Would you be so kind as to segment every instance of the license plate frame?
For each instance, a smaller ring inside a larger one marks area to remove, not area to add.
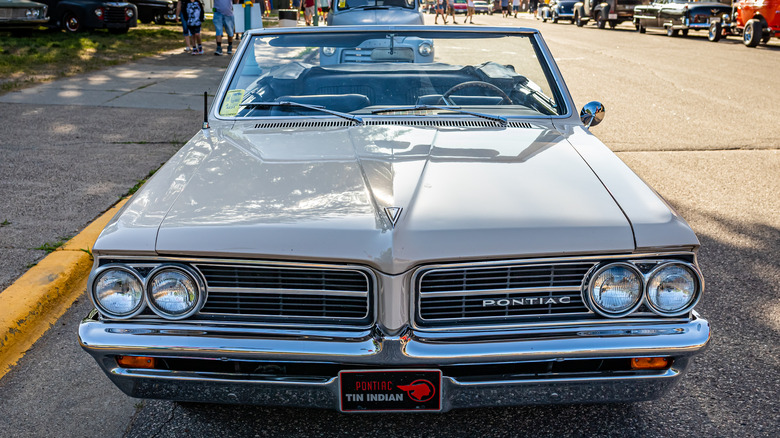
[[[442,408],[442,374],[440,370],[430,369],[382,369],[380,370],[347,370],[339,372],[339,410],[346,413],[407,412],[440,412]]]

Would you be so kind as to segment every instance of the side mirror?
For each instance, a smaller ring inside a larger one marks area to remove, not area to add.
[[[584,106],[581,111],[580,116],[582,122],[585,126],[587,128],[598,125],[603,119],[605,115],[605,109],[603,105],[599,102],[591,101]]]

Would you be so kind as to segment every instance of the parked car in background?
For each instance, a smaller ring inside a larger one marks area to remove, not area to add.
[[[122,2],[113,2],[98,0],[40,0],[48,5],[49,17],[49,26],[61,28],[68,32],[76,32],[88,29],[107,29],[113,33],[125,33],[132,27],[136,27],[138,14],[136,6],[130,3]]]
[[[468,10],[467,1],[468,0],[453,0],[453,9],[455,14],[466,14]]]
[[[576,25],[581,27],[586,24],[591,20],[595,21],[598,28],[603,29],[608,25],[612,28],[625,21],[633,21],[634,8],[639,5],[649,4],[651,0],[584,0],[576,3],[574,7],[574,20]]]
[[[142,23],[149,23],[164,24],[168,21],[175,21],[176,17],[176,2],[172,0],[127,0],[137,6],[138,14],[138,20]]]
[[[327,25],[361,25],[384,24],[417,25],[424,24],[422,9],[420,5],[420,0],[333,0],[333,5],[328,15]]]
[[[474,13],[477,14],[492,14],[491,7],[488,3],[487,1],[474,1]]]
[[[729,15],[731,11],[731,6],[716,2],[681,0],[654,0],[650,5],[639,5],[635,8],[633,21],[637,30],[644,34],[647,28],[660,28],[665,29],[668,36],[688,35],[689,30],[703,30],[708,31],[713,17],[720,17],[725,14]]]
[[[16,31],[29,30],[48,23],[48,17],[47,12],[48,6],[44,4],[27,0],[0,0],[0,31],[9,30]]]
[[[715,42],[726,36],[742,36],[744,44],[749,47],[755,47],[761,42],[767,43],[773,37],[780,37],[780,0],[741,0],[732,4],[731,14],[725,14],[720,17],[712,17],[710,25],[708,39]]]
[[[693,358],[710,343],[710,324],[694,310],[705,286],[697,264],[698,239],[680,215],[589,130],[604,118],[604,106],[590,101],[579,112],[539,31],[508,27],[379,25],[252,29],[245,33],[200,131],[135,193],[100,234],[91,251],[95,259],[86,290],[95,306],[79,324],[79,343],[115,385],[132,397],[215,403],[297,406],[355,412],[441,412],[453,409],[508,405],[639,401],[661,397],[682,379]],[[325,63],[323,56],[360,47],[360,57]]]
[[[577,0],[551,0],[550,3],[542,6],[539,15],[544,22],[550,19],[553,23],[557,23],[561,20],[567,20],[574,24],[574,6],[577,2]]]

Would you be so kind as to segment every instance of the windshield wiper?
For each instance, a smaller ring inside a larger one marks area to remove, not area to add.
[[[434,110],[451,111],[460,114],[469,115],[494,121],[499,123],[504,127],[506,127],[508,123],[506,118],[501,116],[481,113],[471,111],[463,110],[459,106],[437,105],[415,105],[417,106],[398,107],[378,109],[371,112],[371,114],[378,114],[390,112],[405,111],[430,110]]]
[[[360,117],[350,114],[328,109],[320,105],[311,105],[290,101],[279,101],[277,102],[251,102],[241,103],[240,106],[251,107],[255,108],[260,107],[294,107],[303,108],[326,113],[340,117],[354,122],[359,125],[363,125],[363,121]]]

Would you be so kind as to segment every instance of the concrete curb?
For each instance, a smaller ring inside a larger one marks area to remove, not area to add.
[[[92,256],[84,250],[90,250],[101,231],[127,200],[121,201],[95,220],[77,235],[60,248],[48,255],[0,294],[0,379],[25,355],[39,337],[43,335],[76,300],[85,288],[88,275],[92,266]]]

